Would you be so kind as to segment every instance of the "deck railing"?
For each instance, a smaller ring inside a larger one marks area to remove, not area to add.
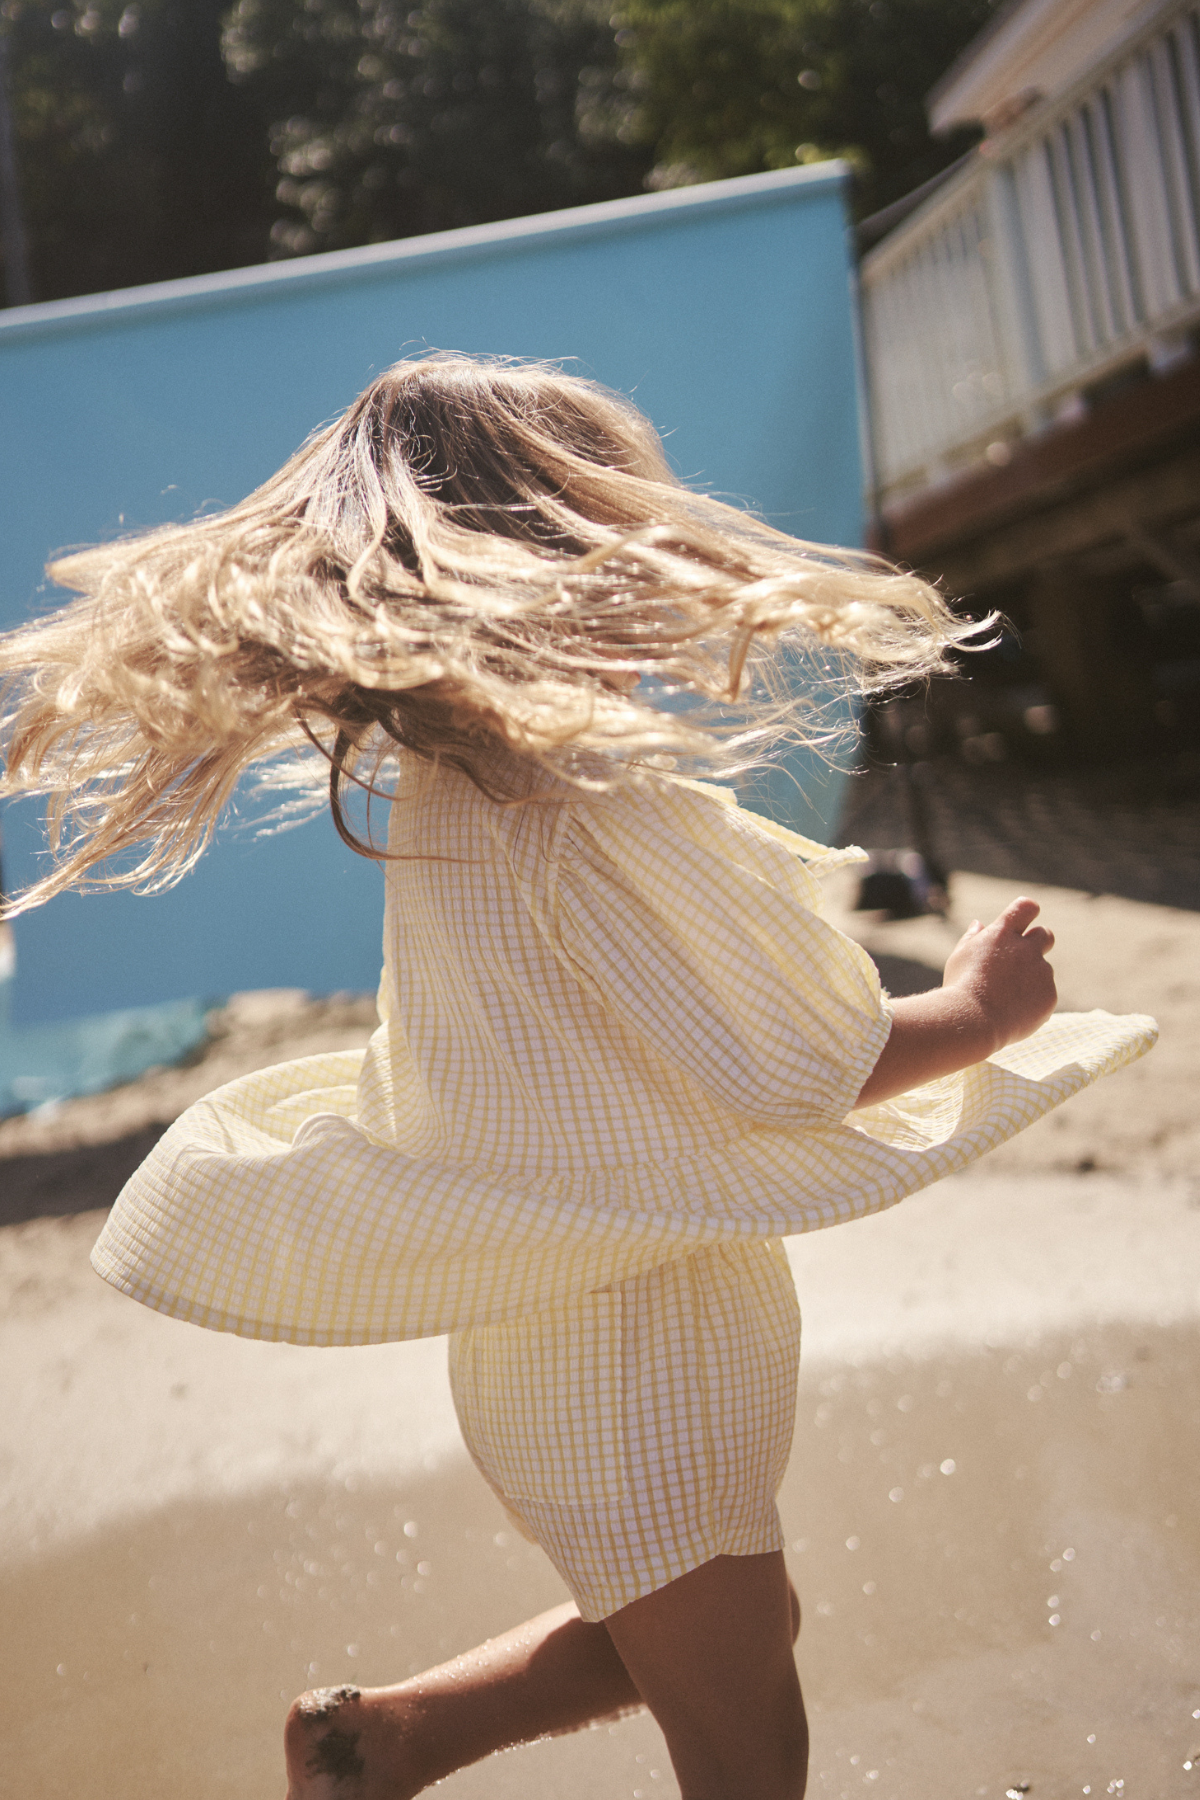
[[[1157,368],[1190,351],[1189,335],[1200,323],[1200,4],[1188,0],[1163,6],[1153,20],[1069,92],[1050,104],[1036,104],[863,259],[861,293],[877,506],[897,501],[980,461],[1007,462],[1013,441],[1086,407],[1089,392],[1143,357]]]

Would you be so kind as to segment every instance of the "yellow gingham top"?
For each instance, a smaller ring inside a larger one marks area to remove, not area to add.
[[[822,919],[817,872],[839,858],[738,808],[726,791],[657,776],[612,794],[552,787],[524,805],[491,802],[457,771],[406,762],[392,813],[386,908],[380,1027],[366,1050],[305,1058],[235,1080],[188,1109],[124,1188],[92,1256],[100,1275],[152,1308],[222,1331],[313,1344],[365,1344],[485,1325],[550,1308],[722,1240],[783,1237],[872,1213],[973,1161],[1090,1082],[1142,1054],[1155,1040],[1152,1019],[1058,1014],[1031,1038],[958,1075],[847,1117],[889,1034],[889,1006],[866,952]]]

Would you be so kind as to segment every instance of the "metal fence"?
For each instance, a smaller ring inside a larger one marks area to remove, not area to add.
[[[1080,407],[1087,390],[1143,355],[1157,366],[1186,351],[1188,333],[1200,320],[1200,7],[1188,0],[1163,6],[1152,22],[1056,102],[1034,106],[863,260],[861,290],[877,499],[896,500],[981,459],[1004,463],[1012,440]]]

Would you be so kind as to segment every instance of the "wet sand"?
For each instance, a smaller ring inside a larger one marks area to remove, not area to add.
[[[1200,1196],[1194,1092],[1200,918],[1168,909],[1049,892],[1064,1001],[1157,1011],[1165,1034],[1154,1055],[1027,1134],[977,1173],[942,1184],[885,1216],[792,1242],[806,1328],[797,1439],[780,1505],[805,1614],[799,1655],[812,1717],[814,1796],[994,1800],[1027,1783],[1033,1799],[1177,1800],[1200,1783],[1200,1636],[1200,1412],[1194,1381],[1200,1334]],[[0,1230],[0,1587],[3,1611],[0,1791],[29,1800],[248,1800],[283,1794],[276,1742],[287,1699],[304,1685],[401,1677],[563,1596],[544,1557],[514,1535],[458,1443],[440,1341],[348,1351],[311,1351],[219,1338],[133,1307],[91,1276],[85,1259],[101,1218],[94,1160],[211,1081],[200,1064],[109,1097],[109,1121],[96,1103],[0,1127],[0,1153],[36,1201],[38,1158],[61,1157],[54,1216]],[[670,1796],[676,1792],[656,1728],[641,1718],[494,1759],[444,1784],[454,1796]],[[957,877],[956,924],[854,922],[898,989],[929,980],[961,925],[1009,896],[1011,885]],[[297,1000],[244,1003],[268,1039],[252,1051],[232,1025],[208,1069],[302,1053],[314,1031],[366,1035],[366,1016],[318,1019]]]

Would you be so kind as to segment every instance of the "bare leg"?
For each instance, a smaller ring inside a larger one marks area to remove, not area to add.
[[[512,1745],[575,1730],[593,1721],[639,1708],[642,1702],[603,1625],[583,1622],[572,1604],[551,1610],[461,1656],[392,1688],[320,1690],[301,1697],[291,1708],[285,1730],[289,1800],[406,1800],[458,1769]]]
[[[719,1557],[627,1607],[605,1621],[621,1658],[665,1735],[684,1800],[802,1800],[806,1784],[808,1745],[807,1727],[792,1648],[799,1622],[798,1606],[788,1581],[781,1553],[741,1557]]]
[[[719,1558],[705,1569],[727,1571],[713,1578],[698,1570],[597,1625],[581,1621],[573,1604],[554,1609],[458,1658],[392,1688],[316,1690],[293,1703],[285,1731],[289,1800],[406,1800],[453,1772],[503,1748],[570,1731],[641,1707],[640,1691],[622,1660],[626,1642],[660,1695],[665,1717],[652,1705],[676,1758],[675,1732],[686,1762],[688,1732],[656,1663],[659,1655],[702,1668],[704,1680],[725,1682],[722,1658],[714,1643],[747,1643],[748,1666],[737,1675],[743,1686],[752,1686],[764,1659],[752,1640],[765,1622],[755,1609],[764,1608],[771,1647],[769,1676],[775,1677],[777,1582],[783,1580],[786,1658],[796,1679],[789,1648],[799,1629],[799,1605],[782,1572],[782,1557]],[[802,1795],[804,1781],[791,1787],[694,1788],[695,1796],[753,1795],[755,1800]],[[705,1653],[699,1644],[671,1643],[672,1629],[704,1635]],[[750,1710],[756,1720],[766,1717],[756,1695]],[[760,1746],[742,1770],[760,1764]],[[749,1585],[737,1578],[740,1570],[752,1573]],[[770,1564],[766,1580],[754,1570]],[[785,1705],[785,1728],[794,1722]]]

